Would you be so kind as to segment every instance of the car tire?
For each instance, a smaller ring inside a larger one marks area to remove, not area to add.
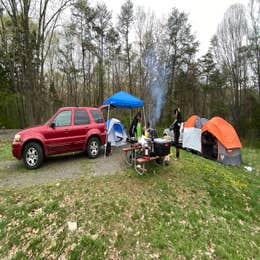
[[[43,150],[40,144],[39,144],[35,142],[30,142],[25,145],[23,152],[23,161],[26,168],[31,169],[35,169],[39,167],[40,167],[43,162],[44,158]]]
[[[91,137],[88,142],[87,145],[87,154],[90,159],[94,159],[98,157],[100,150],[100,140],[96,137]]]

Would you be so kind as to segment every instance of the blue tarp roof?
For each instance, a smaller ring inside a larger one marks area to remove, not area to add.
[[[144,102],[134,96],[123,91],[121,91],[117,93],[105,100],[103,104],[107,105],[111,105],[115,107],[126,108],[131,108],[142,107],[144,106]]]

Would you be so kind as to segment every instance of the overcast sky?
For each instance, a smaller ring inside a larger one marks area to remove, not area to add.
[[[221,21],[225,12],[230,5],[237,3],[241,3],[247,6],[249,0],[132,0],[134,7],[143,6],[146,10],[150,9],[155,12],[156,16],[159,18],[166,15],[170,12],[173,7],[177,7],[181,11],[185,11],[189,16],[189,21],[192,26],[192,30],[195,34],[200,43],[200,50],[199,55],[204,55],[207,51],[209,46],[209,42],[214,33],[216,32],[217,26]],[[118,12],[119,13],[121,5],[126,1],[122,0],[103,0],[107,6],[113,13],[113,18],[117,17]],[[90,0],[91,4],[97,2],[96,0]]]

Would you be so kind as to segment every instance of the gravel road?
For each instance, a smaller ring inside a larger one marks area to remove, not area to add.
[[[88,159],[84,153],[47,158],[43,165],[39,169],[33,170],[27,170],[23,164],[23,162],[15,159],[4,161],[0,159],[0,189],[20,186],[20,187],[46,183],[56,183],[64,179],[75,179],[83,176],[86,177],[119,174],[127,168],[124,159],[124,155],[120,148],[114,148],[111,156],[105,158],[101,154],[96,160]],[[4,133],[0,133],[0,137],[1,139],[5,138],[11,140],[11,139],[15,131],[9,132],[5,131]],[[10,142],[10,154],[11,152],[11,141]]]

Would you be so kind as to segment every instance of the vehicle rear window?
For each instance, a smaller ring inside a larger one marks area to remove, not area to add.
[[[93,117],[95,122],[98,123],[103,123],[104,121],[100,111],[98,110],[92,110],[90,111],[92,116]]]
[[[63,111],[58,114],[55,118],[53,122],[54,122],[57,127],[68,126],[72,125],[71,124],[71,117],[72,111],[70,110],[65,110],[67,111]]]
[[[86,111],[84,110],[76,110],[75,112],[74,121],[74,125],[82,125],[89,124],[90,122],[89,116],[88,115]]]

